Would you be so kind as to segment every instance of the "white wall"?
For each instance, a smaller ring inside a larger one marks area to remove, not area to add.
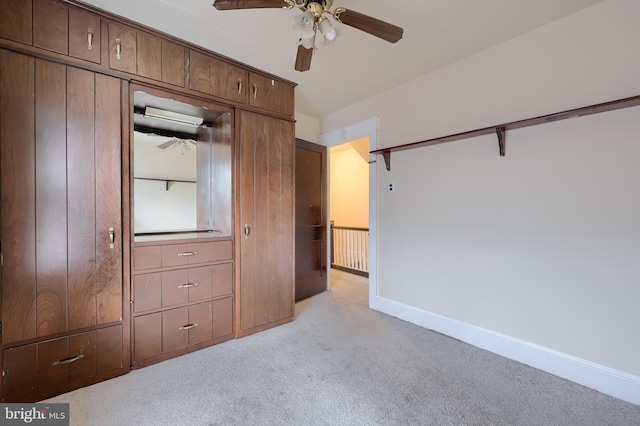
[[[382,161],[377,164],[378,299],[372,300],[372,306],[617,396],[640,405],[640,339],[635,338],[640,320],[640,202],[637,189],[640,182],[640,107],[507,132],[507,157],[499,158],[496,137],[484,137],[391,154],[391,172],[387,172]],[[321,124],[322,132],[333,131],[372,116],[380,117],[378,148],[412,142],[640,94],[640,3],[636,0],[610,0],[326,117]],[[384,192],[388,181],[395,181],[396,193]]]
[[[318,138],[320,131],[320,121],[318,118],[297,112],[295,114],[296,123],[295,121],[295,137],[314,143],[318,143]]]

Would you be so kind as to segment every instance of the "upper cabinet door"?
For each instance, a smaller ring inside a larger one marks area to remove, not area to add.
[[[137,36],[137,70],[136,74],[145,77],[160,81],[162,78],[162,44],[161,39],[138,31]]]
[[[67,55],[68,53],[69,9],[68,5],[58,0],[33,0],[33,45],[39,47],[59,53]]]
[[[247,79],[247,71],[240,67],[215,58],[210,58],[210,94],[240,103],[246,103]]]
[[[266,97],[265,88],[267,84],[267,79],[261,75],[250,72],[249,75],[249,87],[250,91],[249,96],[249,104],[252,106],[265,109],[266,105]]]
[[[0,37],[28,44],[32,44],[32,0],[0,0],[0,9],[3,13],[0,13]]]
[[[136,74],[137,70],[136,62],[137,60],[137,37],[136,32],[130,29],[110,23],[109,26],[109,67],[121,71],[133,74]]]
[[[69,9],[69,55],[81,59],[97,63],[101,63],[101,20],[99,16],[71,7]]]
[[[162,39],[162,80],[163,82],[182,87],[185,87],[185,51],[184,47]]]

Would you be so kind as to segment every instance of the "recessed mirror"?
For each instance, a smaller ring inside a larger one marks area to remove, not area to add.
[[[133,189],[134,233],[136,241],[160,239],[231,236],[231,202],[232,184],[231,173],[232,115],[229,108],[187,99],[176,99],[156,92],[134,91],[133,174]]]

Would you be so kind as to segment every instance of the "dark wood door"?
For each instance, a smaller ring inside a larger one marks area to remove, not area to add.
[[[302,140],[296,139],[296,234],[295,275],[295,300],[298,301],[320,293],[327,289],[326,220],[326,155],[327,151],[326,147]]]
[[[294,274],[293,269],[294,219],[293,215],[294,163],[294,136],[293,123],[253,113],[240,111],[239,213],[241,232],[239,236],[240,252],[239,319],[236,323],[238,336],[252,333],[294,319]]]
[[[0,231],[4,264],[1,270],[2,345],[4,353],[21,345],[49,339],[94,327],[123,322],[122,293],[121,122],[121,83],[114,78],[0,49]],[[122,339],[118,350],[105,355],[123,358]],[[38,395],[43,396],[52,388],[39,384]]]

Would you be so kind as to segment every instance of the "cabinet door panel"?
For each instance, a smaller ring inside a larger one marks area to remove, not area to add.
[[[218,300],[212,302],[213,306],[213,338],[217,338],[229,335],[233,333],[232,326],[233,322],[232,307],[232,298],[227,298]]]
[[[279,90],[281,83],[280,83],[273,79],[265,78],[265,86],[264,90],[265,94],[265,107],[269,110],[275,112],[280,112],[280,95]]]
[[[68,277],[69,331],[96,325],[96,208],[95,204],[96,194],[95,163],[87,160],[95,158],[94,138],[95,134],[94,120],[95,114],[95,77],[93,73],[68,66],[67,71],[67,159],[68,163],[67,180],[68,196],[67,205],[68,223],[73,224],[73,232],[69,232],[68,249]]]
[[[122,325],[119,325],[103,329],[97,330],[97,354],[96,369],[98,374],[100,374],[121,369],[123,366],[123,329]]]
[[[185,328],[189,326],[189,312],[187,307],[165,311],[162,314],[162,351],[165,353],[184,348],[188,346],[189,329]]]
[[[162,313],[156,313],[148,315],[136,317],[134,321],[134,351],[135,360],[139,361],[157,356],[162,353]]]
[[[190,89],[205,93],[210,93],[210,57],[194,51],[190,51],[189,54],[189,87]]]
[[[283,83],[276,82],[279,86],[279,111],[284,114],[291,116],[295,115],[294,114],[294,87]]]
[[[213,265],[213,292],[212,296],[215,297],[226,295],[232,293],[233,275],[233,268],[231,263]]]
[[[14,53],[0,49],[0,62],[3,68],[0,74],[0,189],[2,210],[1,221],[2,248],[4,264],[0,271],[2,275],[2,317],[3,323],[2,342],[5,344],[36,337],[36,267],[35,204],[35,137],[34,133],[35,119],[34,109],[35,89],[34,80],[35,60],[24,55]]]
[[[28,395],[36,392],[38,379],[37,372],[37,348],[35,343],[29,345],[8,349],[3,351],[3,397],[5,401],[14,401],[22,399]]]
[[[226,85],[227,89],[227,98],[240,103],[246,103],[247,79],[247,71],[241,67],[230,64],[227,64],[227,74],[228,76]]]
[[[60,1],[56,0],[33,0],[33,45],[42,48],[63,54],[68,54],[68,19],[68,6]]]
[[[96,97],[95,101],[96,115],[95,148],[95,185],[96,190],[95,199],[96,211],[94,236],[95,240],[96,296],[96,324],[105,324],[122,320],[122,251],[121,164],[120,83],[116,78],[95,74],[95,87]]]
[[[249,73],[249,86],[250,91],[249,96],[249,105],[264,109],[266,105],[265,88],[267,79],[261,75],[253,73]]]
[[[36,123],[36,225],[37,243],[36,247],[37,259],[37,336],[44,336],[67,331],[67,232],[67,211],[66,198],[59,195],[67,193],[66,140],[66,66],[39,59],[36,63],[36,115],[38,119]]]
[[[240,282],[240,329],[244,330],[293,317],[293,190],[294,139],[292,123],[248,112],[241,112],[240,135],[240,180],[241,224],[247,224],[253,228],[249,238],[240,240],[241,263]]]
[[[189,268],[189,283],[198,283],[198,285],[188,289],[189,301],[192,302],[205,299],[212,297],[212,266],[204,266],[206,267],[194,268]]]
[[[0,37],[28,44],[32,44],[32,0],[0,0],[0,10],[3,10],[0,14]]]
[[[185,52],[184,48],[176,44],[163,40],[162,43],[162,81],[171,84],[183,87],[185,86]]]
[[[162,265],[162,255],[161,246],[152,246],[148,247],[137,247],[133,249],[133,270],[143,270],[156,268],[160,268]]]
[[[140,32],[137,35],[137,74],[141,76],[160,81],[162,78],[162,50],[161,41],[159,38]]]
[[[211,340],[213,339],[212,320],[212,303],[204,303],[202,304],[189,306],[189,320],[190,324],[196,326],[189,330],[188,339],[188,344],[193,345]]]
[[[134,297],[134,312],[142,312],[148,310],[161,308],[162,299],[161,273],[154,273],[152,274],[147,274],[137,275],[133,277]]]
[[[53,388],[67,384],[69,380],[69,365],[60,362],[69,359],[69,343],[68,338],[62,338],[49,341],[38,344],[38,390],[41,391]]]
[[[101,20],[99,16],[71,7],[69,9],[69,55],[73,57],[97,63],[101,63]]]
[[[97,352],[96,331],[91,332],[69,337],[69,357],[82,357],[75,361],[69,364],[69,381],[73,382],[89,378],[96,375],[96,366]]]
[[[189,252],[187,244],[177,244],[173,245],[168,245],[162,246],[162,267],[186,265],[189,257]]]
[[[181,269],[181,270],[162,272],[162,306],[165,307],[186,303],[188,302],[189,288],[185,286],[190,284],[188,271],[185,269]]]
[[[192,243],[188,245],[188,252],[194,253],[193,257],[188,255],[187,260],[189,264],[194,264],[206,262],[210,262],[212,259],[212,243],[208,242],[204,243]]]
[[[109,66],[110,68],[133,74],[137,71],[136,67],[137,53],[137,40],[136,33],[132,30],[127,29],[113,24],[109,24]]]

